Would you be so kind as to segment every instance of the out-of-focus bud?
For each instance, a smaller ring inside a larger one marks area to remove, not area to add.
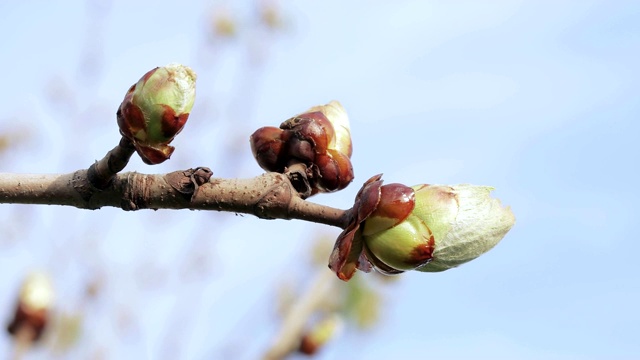
[[[117,113],[117,119],[121,134],[132,142],[144,162],[151,165],[161,163],[170,158],[175,148],[169,145],[174,138],[183,128],[189,116],[195,100],[195,87],[196,75],[193,70],[180,64],[170,64],[163,67],[156,68],[148,72],[135,84],[128,91]]]
[[[351,253],[355,244],[362,243],[362,252],[369,263],[380,272],[386,274],[395,274],[410,270],[416,270],[428,272],[444,271],[474,259],[491,249],[502,239],[515,223],[515,218],[510,209],[501,205],[499,200],[490,197],[491,187],[470,185],[421,185],[410,187],[399,184],[390,184],[385,186],[363,187],[366,191],[359,195],[363,198],[377,199],[375,210],[358,215],[357,224],[347,229],[339,236],[330,261],[330,266],[342,280],[348,280],[358,268],[367,271],[366,266],[362,266],[362,258],[357,262],[340,259],[356,259],[355,254],[343,255],[347,247]]]
[[[218,8],[215,13],[212,19],[212,31],[214,36],[224,38],[232,38],[237,34],[238,30],[237,22],[227,8]]]
[[[311,330],[303,334],[299,350],[302,353],[306,355],[313,355],[332,339],[336,337],[342,330],[343,326],[343,320],[338,314],[332,314],[327,316],[313,326]]]
[[[305,112],[289,119],[281,124],[279,129],[272,127],[264,127],[259,129],[251,135],[250,141],[253,154],[259,164],[264,170],[283,173],[291,165],[301,163],[308,167],[307,175],[313,194],[320,192],[331,192],[343,189],[352,181],[354,176],[350,158],[352,154],[352,145],[348,117],[343,107],[336,100],[325,105],[313,107]]]
[[[259,5],[260,18],[262,23],[269,29],[274,30],[282,28],[284,21],[282,17],[282,12],[278,5],[276,1],[261,1]]]
[[[49,313],[53,305],[54,299],[54,292],[53,287],[49,278],[46,274],[39,272],[35,272],[28,275],[24,281],[20,290],[19,296],[14,317],[8,326],[8,332],[14,336],[27,336],[29,341],[35,341],[40,338],[49,320]]]

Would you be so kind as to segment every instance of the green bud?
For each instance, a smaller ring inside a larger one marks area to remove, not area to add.
[[[493,248],[507,233],[515,223],[515,217],[509,207],[503,207],[499,200],[490,197],[490,193],[494,188],[486,186],[479,186],[465,184],[454,186],[430,186],[424,185],[415,187],[417,200],[415,213],[429,224],[435,239],[435,248],[432,261],[416,269],[428,272],[443,271],[452,268],[476,258]]]
[[[384,193],[385,185],[381,189],[383,195],[377,209],[364,222],[362,236],[368,250],[367,254],[396,270],[416,270],[428,272],[444,271],[474,259],[494,247],[506,234],[516,221],[510,209],[502,206],[498,200],[490,198],[491,187],[468,185],[445,186],[439,185],[420,185],[412,187],[415,194],[415,205],[407,217],[400,221],[392,221],[399,216],[385,216],[385,209],[397,207],[397,201],[385,200]],[[405,216],[405,209],[398,214]]]
[[[131,141],[144,162],[148,164],[158,164],[168,159],[175,149],[169,144],[185,125],[195,100],[195,88],[196,74],[188,67],[178,64],[171,64],[164,67],[155,68],[147,73],[135,84],[128,91],[117,113],[118,123],[122,135]]]

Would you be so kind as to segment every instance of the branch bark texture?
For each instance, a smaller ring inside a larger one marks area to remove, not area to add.
[[[125,210],[154,209],[177,209],[212,210],[251,214],[263,219],[300,219],[345,228],[348,221],[349,211],[330,207],[303,200],[292,185],[286,175],[278,173],[266,173],[258,177],[247,179],[235,179],[209,178],[205,181],[197,176],[198,171],[207,168],[198,168],[164,174],[144,174],[133,172],[117,174],[110,179],[109,184],[102,189],[97,188],[88,179],[89,170],[81,170],[68,174],[14,174],[0,173],[0,203],[38,204],[72,206],[84,209],[98,209],[105,206],[121,208]]]

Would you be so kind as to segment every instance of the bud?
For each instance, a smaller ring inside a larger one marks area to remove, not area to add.
[[[20,291],[14,318],[8,327],[9,333],[17,337],[19,333],[27,333],[30,341],[35,341],[40,338],[47,324],[50,310],[53,305],[54,297],[53,287],[49,278],[45,273],[36,272],[28,275],[24,281]]]
[[[374,177],[366,183],[356,199],[356,216],[338,239],[330,260],[330,266],[342,280],[349,280],[356,268],[367,271],[369,267],[363,262],[362,255],[378,271],[385,274],[395,274],[410,270],[429,272],[443,271],[472,260],[494,247],[506,234],[514,224],[515,218],[510,209],[501,205],[499,200],[490,198],[491,187],[470,185],[421,185],[410,187],[399,184],[380,185],[382,181]]]
[[[352,153],[352,145],[348,117],[343,107],[336,100],[325,105],[313,107],[305,112],[289,119],[282,123],[279,129],[274,127],[264,127],[259,129],[251,135],[250,141],[253,154],[259,164],[264,170],[283,173],[293,164],[303,163],[308,169],[307,175],[313,194],[320,192],[331,192],[343,189],[353,180],[353,170],[350,160]]]
[[[474,259],[491,249],[502,239],[514,224],[515,219],[510,209],[502,207],[499,200],[490,198],[491,187],[468,185],[445,186],[439,185],[421,185],[393,192],[392,196],[385,196],[389,191],[388,186],[398,187],[399,183],[381,187],[382,196],[379,206],[364,223],[362,234],[368,253],[393,269],[404,271],[413,269],[430,272],[447,270]],[[406,210],[411,202],[408,197],[415,197],[415,207],[407,214]]]
[[[169,145],[174,138],[184,127],[194,103],[196,74],[188,67],[178,64],[170,64],[164,67],[158,67],[148,72],[135,84],[128,91],[117,113],[118,124],[122,135],[133,143],[136,150],[144,162],[151,165],[161,163],[170,158],[175,148]]]
[[[232,38],[237,35],[238,29],[237,22],[232,15],[228,9],[224,8],[219,8],[215,10],[211,25],[212,35],[217,37],[224,38]]]
[[[303,334],[299,348],[299,352],[308,355],[314,355],[321,348],[338,335],[342,331],[343,325],[343,321],[340,316],[334,313],[327,316],[317,323],[308,331]]]
[[[352,145],[349,120],[345,110],[339,102],[334,100],[325,105],[312,107],[306,112],[309,113],[319,111],[331,122],[334,131],[334,135],[330,140],[328,147],[329,150],[333,150],[341,153],[350,158],[352,154]]]
[[[250,138],[250,143],[253,155],[260,167],[268,171],[283,172],[287,164],[284,154],[283,148],[285,147],[286,141],[282,139],[283,135],[283,130],[275,127],[262,127],[252,134]]]
[[[367,259],[360,228],[362,222],[371,215],[380,202],[382,181],[382,174],[378,174],[367,180],[357,194],[354,205],[350,213],[350,218],[349,222],[343,231],[338,237],[335,244],[329,260],[329,267],[342,281],[348,281],[353,275],[357,269],[367,272],[371,272],[371,261]]]

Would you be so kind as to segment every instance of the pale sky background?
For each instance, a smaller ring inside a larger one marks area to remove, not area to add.
[[[473,262],[443,273],[408,273],[386,289],[385,311],[378,327],[366,333],[348,332],[318,355],[317,359],[464,358],[495,359],[601,359],[640,358],[639,174],[640,140],[640,3],[632,1],[461,1],[281,2],[286,27],[279,35],[241,29],[240,40],[203,48],[207,20],[222,2],[112,1],[99,6],[76,2],[8,1],[0,2],[0,66],[4,69],[0,103],[0,132],[29,129],[31,138],[0,158],[1,172],[68,172],[87,167],[118,143],[115,112],[128,87],[152,67],[178,61],[191,66],[199,73],[197,101],[186,128],[173,143],[177,149],[170,161],[150,169],[136,157],[125,170],[152,173],[209,165],[217,177],[256,176],[262,172],[251,158],[247,137],[259,126],[274,125],[311,106],[339,99],[350,115],[354,147],[355,182],[341,193],[313,197],[313,201],[341,208],[349,208],[362,182],[381,171],[387,183],[470,183],[496,186],[495,195],[512,208],[518,223],[496,248]],[[181,357],[192,359],[220,358],[227,351],[236,351],[245,359],[257,358],[278,326],[273,315],[276,279],[294,277],[303,271],[315,233],[337,237],[339,230],[299,221],[268,221],[215,213],[166,211],[127,213],[117,209],[90,211],[68,208],[1,205],[0,218],[6,238],[0,242],[0,319],[4,325],[9,317],[19,283],[30,268],[42,268],[51,273],[59,292],[58,305],[66,310],[87,306],[84,338],[67,358],[86,358],[96,346],[106,349],[107,358],[165,358],[167,327],[178,327]],[[182,264],[194,251],[210,259],[209,275],[185,283],[172,264]],[[107,279],[101,298],[90,306],[79,303],[83,283],[103,270]],[[253,2],[228,2],[228,8],[241,19],[252,19]],[[99,73],[86,74],[79,70],[88,49],[95,51]],[[0,335],[0,355],[11,350],[8,336]],[[225,160],[223,149],[232,144],[236,157]],[[124,309],[123,319],[114,322],[112,309]],[[247,64],[247,52],[263,60]],[[30,358],[48,358],[42,349]],[[140,274],[141,264],[156,271]],[[124,333],[113,325],[124,321]],[[74,102],[64,102],[72,92]]]

